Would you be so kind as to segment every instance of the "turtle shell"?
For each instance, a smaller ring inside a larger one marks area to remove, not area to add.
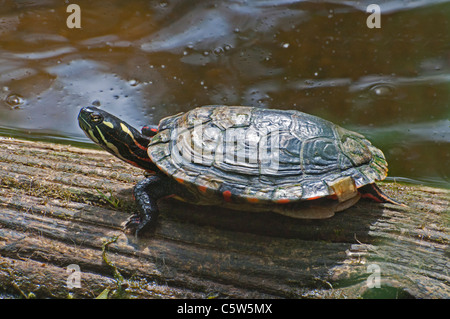
[[[383,153],[360,134],[347,130],[321,118],[297,111],[265,109],[240,106],[205,106],[161,120],[158,134],[153,137],[148,149],[149,156],[162,172],[183,184],[197,200],[203,203],[217,204],[218,200],[228,201],[235,199],[249,203],[265,203],[278,204],[315,199],[336,194],[335,183],[344,178],[350,179],[356,188],[384,179],[387,173],[387,164]]]

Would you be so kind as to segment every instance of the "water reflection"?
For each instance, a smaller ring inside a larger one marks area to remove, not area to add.
[[[449,187],[450,163],[449,158],[450,44],[450,1],[381,1],[381,29],[368,29],[366,7],[374,1],[180,1],[115,0],[106,2],[76,1],[81,9],[81,29],[69,29],[66,25],[66,5],[60,1],[22,2],[6,0],[0,9],[0,128],[28,132],[66,136],[73,140],[84,141],[84,136],[75,123],[80,106],[95,104],[138,126],[159,121],[163,117],[207,104],[235,104],[299,110],[318,115],[350,129],[357,129],[371,138],[387,154],[391,176],[412,179],[434,185]]]

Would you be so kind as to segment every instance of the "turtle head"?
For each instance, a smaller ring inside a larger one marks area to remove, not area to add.
[[[157,171],[156,166],[148,156],[147,149],[151,139],[143,134],[125,122],[105,111],[92,106],[88,106],[81,109],[78,116],[79,127],[85,132],[86,136],[98,145],[110,153],[123,160],[135,166],[151,171]]]

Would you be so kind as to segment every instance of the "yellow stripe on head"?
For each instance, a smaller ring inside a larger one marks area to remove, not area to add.
[[[102,123],[112,129],[114,128],[114,124],[111,122],[103,121]]]

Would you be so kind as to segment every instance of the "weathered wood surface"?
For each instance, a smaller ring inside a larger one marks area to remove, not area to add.
[[[133,210],[132,187],[143,176],[141,171],[121,162],[105,152],[52,144],[0,138],[0,289],[25,296],[65,298],[69,297],[94,298],[107,288],[111,297],[166,298],[206,298],[210,297],[263,298],[358,298],[380,297],[403,298],[450,298],[449,208],[450,190],[382,183],[381,187],[389,194],[407,204],[409,208],[361,201],[354,207],[327,220],[296,220],[273,214],[244,213],[216,208],[201,208],[168,200],[160,202],[161,214],[155,231],[136,238],[121,231],[121,225]],[[80,288],[69,288],[67,267],[74,264],[80,267]],[[380,278],[381,288],[368,286],[375,278]],[[104,198],[110,196],[116,207]],[[102,256],[102,246],[105,253],[106,261]],[[117,236],[117,240],[104,246]],[[115,270],[124,278],[119,279]]]

